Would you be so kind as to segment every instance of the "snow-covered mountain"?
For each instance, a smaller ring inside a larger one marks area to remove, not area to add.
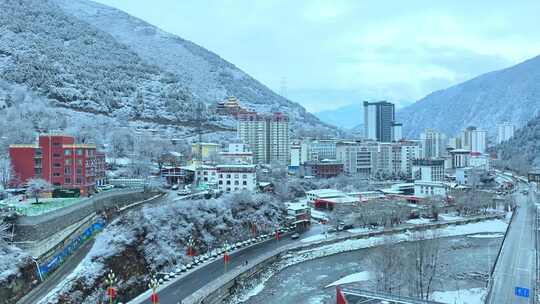
[[[18,1],[0,1],[0,78],[5,89],[11,85],[25,88],[39,96],[45,97],[52,106],[72,109],[84,112],[168,125],[190,125],[195,115],[194,100],[212,104],[230,95],[236,96],[244,106],[261,112],[280,111],[290,114],[293,126],[305,128],[329,128],[299,105],[281,97],[230,63],[222,59],[217,55],[195,44],[163,31],[122,11],[86,0],[22,0]],[[0,90],[0,108],[12,105],[12,90]],[[208,113],[209,120],[216,126],[231,121]]]
[[[488,73],[444,90],[434,92],[414,104],[403,109],[397,113],[398,121],[403,122],[404,134],[410,137],[416,137],[426,128],[434,128],[451,135],[468,126],[472,125],[486,129],[493,135],[496,131],[496,125],[503,121],[510,121],[521,127],[534,117],[540,107],[540,56],[503,70]]]

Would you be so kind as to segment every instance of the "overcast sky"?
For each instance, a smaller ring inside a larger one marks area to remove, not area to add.
[[[486,72],[507,67],[540,54],[540,0],[501,1],[494,0],[414,1],[375,1],[353,0],[349,1],[285,0],[222,0],[218,1],[194,0],[97,0],[102,3],[116,7],[172,33],[194,42],[220,55],[277,92],[281,93],[284,78],[287,97],[302,104],[309,110],[314,112],[360,102],[365,99],[384,99],[405,104],[416,100],[435,90],[442,89]]]

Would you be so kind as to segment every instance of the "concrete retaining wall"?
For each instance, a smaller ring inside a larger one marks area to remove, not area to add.
[[[81,221],[85,218],[93,214],[98,213],[110,208],[122,207],[122,206],[151,197],[156,193],[146,192],[139,190],[125,190],[121,191],[114,191],[102,193],[94,196],[90,198],[82,199],[80,203],[42,215],[20,217],[15,224],[15,242],[38,242],[44,240],[50,236],[59,232]]]

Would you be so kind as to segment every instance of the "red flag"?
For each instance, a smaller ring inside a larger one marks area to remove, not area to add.
[[[253,222],[252,224],[252,232],[253,236],[256,236],[256,226]]]
[[[107,294],[110,298],[114,299],[116,296],[116,289],[112,287],[108,287],[107,290]]]
[[[152,303],[154,304],[158,303],[158,297],[157,293],[152,293],[150,298]]]
[[[348,302],[342,292],[339,286],[336,286],[336,304],[348,304]]]

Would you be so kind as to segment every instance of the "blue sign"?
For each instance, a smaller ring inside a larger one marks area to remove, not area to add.
[[[515,287],[515,294],[516,296],[528,298],[529,296],[529,289],[527,288],[519,287]]]

